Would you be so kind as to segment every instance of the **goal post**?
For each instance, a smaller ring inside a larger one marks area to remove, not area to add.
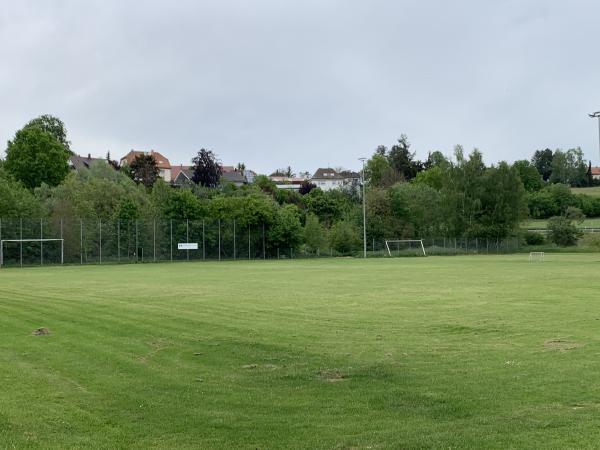
[[[427,256],[426,252],[424,247],[423,240],[419,239],[406,239],[402,240],[394,239],[386,239],[385,242],[386,248],[389,256],[392,256],[392,252],[389,244],[410,244],[412,247],[412,244],[417,244],[417,249],[419,246],[423,256]]]
[[[44,239],[38,238],[36,239],[6,239],[0,240],[0,267],[4,267],[4,251],[5,243],[18,243],[20,244],[28,242],[37,242],[41,245],[45,242],[60,242],[60,254],[61,264],[65,263],[64,262],[64,238],[59,238],[51,239],[53,238]],[[21,255],[21,264],[22,262],[22,253]]]
[[[545,253],[543,252],[530,252],[529,255],[529,262],[531,263],[535,261],[540,262],[544,262]]]

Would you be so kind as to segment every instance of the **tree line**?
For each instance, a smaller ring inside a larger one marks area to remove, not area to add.
[[[175,188],[158,177],[156,163],[150,155],[141,155],[129,166],[115,170],[115,164],[98,161],[88,169],[70,170],[68,164],[71,149],[64,124],[53,116],[42,116],[27,123],[8,143],[5,160],[0,161],[0,218],[77,218],[128,221],[151,219],[197,220],[210,219],[235,220],[241,227],[263,225],[270,246],[306,249],[313,252],[329,248],[344,254],[360,248],[362,226],[361,193],[358,187],[323,191],[309,182],[304,183],[299,192],[279,189],[267,176],[257,176],[253,183],[238,187],[220,182],[220,165],[213,152],[202,148],[192,161],[194,166],[193,182],[184,187]],[[395,238],[436,238],[440,237],[501,239],[518,234],[520,222],[529,217],[562,217],[570,223],[579,211],[588,216],[600,216],[600,200],[588,196],[571,194],[569,184],[578,185],[585,176],[582,166],[582,155],[579,149],[552,152],[536,151],[531,161],[502,162],[488,166],[484,163],[482,153],[476,149],[467,154],[457,145],[451,159],[439,152],[431,152],[425,161],[416,160],[406,136],[402,136],[393,146],[378,146],[365,166],[367,222],[368,241]]]

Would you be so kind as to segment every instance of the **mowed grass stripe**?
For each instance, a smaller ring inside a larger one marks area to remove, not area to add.
[[[597,343],[592,315],[597,311],[588,294],[599,286],[592,278],[593,260],[571,256],[539,266],[529,265],[516,257],[438,258],[378,261],[328,260],[313,266],[311,261],[169,265],[42,269],[1,272],[3,284],[12,274],[10,308],[0,310],[19,319],[0,322],[11,330],[0,350],[6,361],[19,361],[9,380],[21,395],[3,392],[2,419],[12,425],[1,430],[10,442],[41,448],[63,448],[92,443],[99,448],[238,448],[431,447],[439,446],[504,448],[534,441],[537,447],[563,445],[592,446],[598,405],[589,394],[598,384],[594,359]],[[51,337],[32,337],[27,329],[29,309],[61,325]],[[544,340],[562,336],[585,345],[565,351],[545,350]],[[65,269],[65,278],[85,272],[87,281],[75,281],[61,288],[60,269]],[[38,416],[19,412],[30,408],[38,400]],[[28,271],[29,287],[14,288]],[[39,416],[50,418],[48,426],[36,427]],[[127,279],[145,274],[145,282],[128,283]],[[576,288],[565,302],[565,284]],[[78,393],[77,385],[88,386],[88,395]],[[26,428],[39,430],[35,436],[26,435]],[[25,295],[38,282],[35,296]],[[44,302],[44,292],[52,292],[51,301]],[[68,431],[56,417],[67,418]],[[61,403],[52,402],[53,395],[62,395]],[[28,346],[40,352],[27,356]],[[166,346],[156,352],[152,343]],[[0,295],[0,306],[9,302]]]

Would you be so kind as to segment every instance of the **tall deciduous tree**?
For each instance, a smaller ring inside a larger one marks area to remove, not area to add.
[[[378,187],[387,187],[392,185],[396,182],[401,180],[402,176],[392,168],[385,154],[380,152],[381,145],[366,163],[365,170],[365,178],[371,186]]]
[[[55,137],[57,141],[61,143],[66,150],[71,154],[70,143],[67,138],[67,132],[63,122],[58,118],[51,115],[43,115],[31,120],[24,127],[37,127]]]
[[[524,187],[528,192],[532,192],[540,190],[544,185],[542,177],[536,168],[533,164],[526,160],[519,160],[514,162],[513,166],[517,171],[523,183]]]
[[[17,132],[13,140],[8,142],[6,153],[5,169],[28,188],[33,188],[45,183],[51,186],[56,186],[65,178],[69,171],[68,162],[69,154],[63,145],[51,134],[38,127],[32,126],[27,126]]]
[[[323,249],[326,245],[326,236],[325,231],[323,227],[319,222],[318,218],[313,214],[306,214],[305,224],[303,232],[304,242],[307,248],[311,251],[316,251],[319,249]]]
[[[38,214],[40,210],[40,206],[33,194],[20,183],[16,181],[0,167],[0,218],[10,218],[33,217]]]
[[[159,171],[156,160],[152,154],[141,154],[136,156],[129,167],[131,177],[135,182],[143,184],[146,188],[153,186],[158,177]]]
[[[268,239],[270,244],[273,248],[277,247],[284,248],[296,248],[302,240],[303,232],[299,217],[299,212],[296,206],[288,204],[280,207],[275,214],[274,221],[268,232]]]
[[[484,187],[481,197],[481,213],[478,219],[477,231],[475,235],[479,237],[504,238],[518,228],[519,222],[527,217],[527,210],[526,193],[516,169],[505,162],[502,162],[485,170],[483,178]]]
[[[194,172],[192,180],[196,183],[204,187],[213,188],[218,186],[222,173],[222,168],[219,162],[213,152],[202,148],[192,160],[194,167]]]
[[[392,187],[389,191],[392,213],[398,218],[412,225],[412,237],[437,237],[443,228],[443,218],[440,213],[441,207],[441,197],[439,192],[433,188],[425,184],[411,183],[398,183]]]
[[[568,184],[574,187],[583,186],[587,185],[587,172],[588,168],[586,163],[583,159],[583,151],[579,148],[573,148],[566,151],[556,150],[553,155],[552,166],[552,173],[549,180],[554,183],[561,183]]]
[[[532,158],[532,163],[538,171],[542,177],[544,181],[548,181],[552,173],[552,167],[553,153],[551,149],[547,148],[543,150],[536,150]]]

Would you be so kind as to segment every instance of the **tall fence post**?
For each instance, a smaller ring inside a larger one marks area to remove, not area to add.
[[[139,250],[139,245],[138,226],[138,221],[136,218],[135,223],[135,236],[136,248],[135,252],[136,258],[136,263],[139,259],[139,254],[138,256]]]
[[[64,246],[63,227],[63,219],[61,216],[60,221],[60,229],[61,249],[61,265],[65,264],[64,263]],[[0,229],[1,231],[1,227],[0,225]],[[1,232],[0,230],[0,234],[1,236]]]
[[[250,225],[248,225],[248,258],[250,261],[251,257],[251,232]],[[0,235],[1,233],[1,223],[0,225]]]
[[[233,223],[233,259],[236,260],[236,222],[234,218]]]
[[[202,225],[202,259],[204,260],[206,259],[205,240],[205,221],[203,218]]]
[[[156,220],[154,217],[153,222],[153,257],[154,263],[156,260]]]
[[[172,219],[170,219],[170,257],[171,263],[173,260],[173,240]]]
[[[218,259],[220,262],[221,258],[221,219],[218,219]]]
[[[80,219],[80,263],[82,266],[83,262],[83,219]]]
[[[40,265],[43,265],[43,240],[42,242],[43,236],[43,220],[41,217],[40,222]]]
[[[102,264],[102,222],[100,218],[99,221],[99,263]]]
[[[186,243],[190,242],[189,241],[189,219],[186,219]],[[189,262],[189,249],[186,249],[186,257]]]
[[[23,240],[23,235],[22,224],[23,220],[21,217],[20,222],[20,240],[21,238],[20,247],[20,266],[23,267],[23,243],[22,238]]]
[[[117,236],[118,254],[118,262],[120,262],[120,219],[117,219]]]

